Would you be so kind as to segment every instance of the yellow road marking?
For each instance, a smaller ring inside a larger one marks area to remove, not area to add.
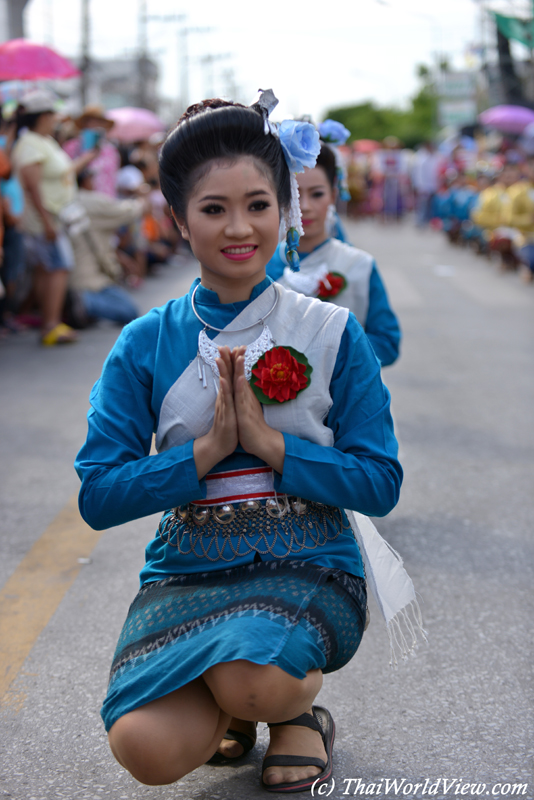
[[[0,699],[4,696],[17,675],[41,632],[45,628],[81,569],[78,558],[88,558],[103,533],[92,530],[82,519],[77,508],[77,500],[74,496],[52,522],[26,555],[0,592]]]

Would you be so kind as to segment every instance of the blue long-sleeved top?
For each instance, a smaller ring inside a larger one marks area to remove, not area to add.
[[[125,327],[105,362],[102,374],[91,392],[87,439],[76,459],[76,469],[82,482],[78,504],[83,517],[95,529],[104,529],[206,497],[206,480],[198,480],[193,453],[193,441],[150,456],[152,437],[157,428],[161,406],[167,392],[197,354],[197,339],[202,326],[191,310],[191,294],[199,279],[195,280],[189,294],[152,311]],[[325,422],[334,432],[334,447],[325,447],[284,432],[286,451],[282,476],[275,473],[275,491],[375,516],[385,515],[397,504],[402,477],[389,407],[389,393],[381,381],[379,364],[357,320],[350,314],[340,344],[330,386],[333,403]],[[168,574],[227,568],[229,564],[200,561],[194,556],[185,556],[163,543],[157,533],[146,550],[146,563],[140,581],[155,580]],[[351,532],[346,530],[338,538],[317,549],[303,551],[297,557],[364,576],[360,554]],[[255,287],[248,301],[221,305],[216,294],[200,285],[194,302],[205,320],[222,329],[272,282],[267,278]],[[235,452],[214,468],[213,472],[264,466],[264,462],[237,447]],[[231,562],[235,567],[252,561],[254,553]]]
[[[400,345],[402,336],[399,322],[390,305],[386,289],[374,259],[373,259],[367,288],[368,294],[367,310],[364,319],[358,317],[360,323],[363,327],[382,366],[390,366],[396,361],[400,353]],[[288,263],[285,257],[285,242],[281,242],[266,268],[267,275],[276,281],[280,280]],[[329,267],[333,273],[338,269],[336,263],[328,263]],[[302,262],[310,254],[301,252],[299,255]],[[314,249],[314,253],[331,240],[327,240]],[[345,305],[342,294],[339,299],[339,305]],[[356,309],[348,307],[355,313]],[[349,242],[343,242],[349,246]]]

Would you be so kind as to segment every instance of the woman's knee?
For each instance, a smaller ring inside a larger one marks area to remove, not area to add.
[[[220,708],[233,716],[243,719],[273,721],[278,717],[288,719],[287,710],[309,704],[318,692],[322,682],[322,676],[319,670],[314,670],[301,680],[290,675],[277,666],[271,665],[260,665],[243,660],[219,664],[211,668],[205,673],[204,678]]]
[[[167,766],[162,758],[162,753],[153,747],[152,739],[147,735],[141,720],[136,719],[135,714],[127,714],[119,719],[112,727],[108,735],[109,744],[113,754],[119,763],[139,782],[148,785],[162,785],[178,779],[178,774],[176,777],[167,775]]]
[[[131,713],[120,718],[112,727],[108,735],[109,744],[115,758],[136,780],[143,784],[154,786],[174,783],[207,760],[213,753],[199,751],[197,758],[193,758],[191,753],[181,752],[178,742],[164,740],[148,727],[144,719]]]

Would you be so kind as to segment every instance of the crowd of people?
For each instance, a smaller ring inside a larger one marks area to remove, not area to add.
[[[377,142],[376,149],[368,153],[358,153],[357,144],[344,152],[351,198],[346,209],[350,217],[377,216],[384,220],[400,220],[407,212],[413,212],[417,227],[429,226],[443,232],[451,243],[471,246],[478,254],[497,254],[503,270],[516,270],[525,282],[534,281],[534,155],[522,149],[520,143],[503,141],[493,150],[488,150],[483,136],[478,142],[470,137],[458,137],[448,146],[425,141],[415,152],[404,149],[398,139],[388,136],[381,147]]]
[[[100,106],[87,106],[76,119],[55,113],[57,98],[47,89],[33,89],[23,96],[15,112],[0,118],[0,186],[1,200],[0,335],[5,337],[31,327],[39,328],[41,342],[47,347],[76,341],[79,330],[103,318],[124,325],[139,316],[133,293],[159,264],[165,264],[184,244],[159,186],[158,153],[164,138],[162,133],[126,146],[112,139],[114,123]],[[424,142],[415,152],[405,149],[398,138],[389,136],[381,143],[364,140],[339,149],[338,162],[343,162],[346,174],[346,209],[349,217],[375,216],[387,221],[400,221],[409,212],[414,214],[416,225],[442,230],[453,243],[468,244],[481,254],[498,253],[504,269],[517,269],[526,282],[534,280],[534,158],[508,145],[493,153],[470,137],[459,137],[450,146]],[[344,240],[342,226],[332,236]]]
[[[533,157],[518,158],[515,151],[501,166],[480,169],[474,177],[462,172],[447,172],[441,185],[432,199],[430,215],[430,224],[443,231],[452,243],[472,246],[477,253],[488,255],[497,254],[503,270],[516,270],[527,284],[534,280],[534,161]]]
[[[113,122],[99,106],[88,106],[76,119],[61,117],[55,110],[58,98],[47,89],[33,89],[23,96],[15,112],[9,118],[2,117],[0,136],[0,204],[3,240],[0,280],[0,331],[4,337],[31,327],[39,328],[41,344],[49,346],[76,342],[77,331],[103,318],[124,325],[140,315],[132,293],[158,265],[166,263],[182,243],[159,186],[157,155],[164,137],[159,135],[126,146],[113,141]]]

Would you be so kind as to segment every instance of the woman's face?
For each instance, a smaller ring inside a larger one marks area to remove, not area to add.
[[[55,131],[59,117],[57,113],[52,111],[42,113],[39,117],[35,128],[36,132],[44,136],[51,136]]]
[[[331,187],[325,171],[321,166],[310,169],[306,168],[304,173],[297,174],[304,235],[299,248],[305,252],[309,252],[326,238],[325,225],[328,208],[334,201],[334,192]]]
[[[276,193],[271,180],[252,158],[247,156],[233,161],[215,161],[209,171],[195,186],[188,202],[185,220],[176,219],[183,237],[189,242],[195,256],[201,264],[202,283],[212,289],[246,286],[252,287],[265,277],[265,266],[274,253],[278,243],[279,221],[279,208]]]

